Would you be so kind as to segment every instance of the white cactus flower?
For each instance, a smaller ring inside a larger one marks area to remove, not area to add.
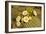
[[[33,17],[29,16],[29,20],[33,19],[31,18]]]
[[[37,14],[35,10],[34,9],[33,13],[36,17],[37,15]]]
[[[28,22],[29,20],[28,16],[25,16],[23,19],[24,22]]]
[[[18,21],[19,22],[21,18],[20,16],[17,16],[16,21]]]
[[[23,11],[22,14],[23,15],[27,15],[29,13],[27,11]]]
[[[18,22],[15,24],[19,27],[21,24],[22,23]]]

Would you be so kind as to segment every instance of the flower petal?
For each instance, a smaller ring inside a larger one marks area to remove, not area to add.
[[[17,22],[16,25],[19,26],[22,24],[19,22]]]
[[[20,21],[21,17],[19,15],[16,19],[16,21]]]
[[[23,18],[24,22],[28,22],[29,20],[28,16],[26,16]]]
[[[37,14],[35,10],[34,9],[33,13],[36,17],[37,15]]]
[[[23,15],[27,15],[29,13],[27,11],[23,11],[22,14]]]

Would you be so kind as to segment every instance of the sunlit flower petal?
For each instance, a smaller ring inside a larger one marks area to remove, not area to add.
[[[27,11],[23,11],[22,14],[23,15],[27,15],[29,13]]]
[[[35,10],[34,9],[33,13],[36,17],[37,15],[37,14]]]
[[[16,21],[20,21],[21,17],[19,15],[16,19]]]
[[[29,20],[33,19],[31,18],[33,17],[29,16]]]
[[[26,15],[23,19],[24,22],[28,22],[29,20],[29,19]]]
[[[15,24],[19,27],[21,24],[22,23],[18,22]]]

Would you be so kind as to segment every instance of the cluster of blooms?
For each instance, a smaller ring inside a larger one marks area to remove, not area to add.
[[[23,11],[22,14],[24,17],[23,18],[19,16],[17,16],[16,21],[17,21],[16,25],[19,26],[21,25],[20,19],[21,20],[26,23],[30,22],[28,21],[33,19],[32,18],[31,16],[26,16],[30,14],[26,11]],[[33,11],[35,12],[33,12],[36,17],[37,15],[37,14],[35,10]]]

